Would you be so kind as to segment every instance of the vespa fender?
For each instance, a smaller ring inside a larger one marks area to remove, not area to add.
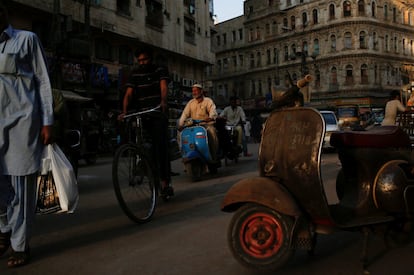
[[[225,212],[232,212],[236,210],[245,203],[251,202],[263,205],[287,215],[292,216],[299,216],[302,214],[295,200],[289,192],[279,183],[269,178],[263,177],[255,177],[241,180],[232,186],[226,194],[221,205],[221,210]]]

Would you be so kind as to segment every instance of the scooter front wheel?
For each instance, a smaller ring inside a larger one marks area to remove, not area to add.
[[[249,203],[240,208],[235,214],[232,219],[228,231],[228,242],[231,250],[235,258],[243,265],[249,268],[265,271],[273,271],[285,265],[292,257],[295,251],[290,245],[291,241],[291,235],[293,224],[293,219],[274,210],[257,204]]]

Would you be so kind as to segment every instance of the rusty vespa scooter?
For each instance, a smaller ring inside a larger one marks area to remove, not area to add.
[[[368,265],[368,238],[371,232],[382,234],[389,245],[406,244],[412,237],[414,214],[414,179],[411,155],[410,139],[400,128],[392,126],[375,128],[377,130],[338,132],[331,135],[331,144],[337,149],[342,168],[336,177],[338,203],[329,206],[321,176],[321,153],[325,130],[324,120],[316,109],[305,107],[290,107],[273,110],[265,124],[259,151],[259,170],[260,176],[241,180],[232,186],[225,196],[221,206],[222,211],[235,212],[228,229],[228,242],[233,255],[244,266],[265,271],[275,270],[284,266],[293,256],[296,249],[301,248],[313,254],[317,234],[329,234],[339,230],[359,231],[363,233],[362,263],[365,270]],[[296,106],[303,98],[298,87],[292,87],[275,105]]]

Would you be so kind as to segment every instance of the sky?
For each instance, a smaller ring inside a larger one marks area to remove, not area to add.
[[[214,0],[213,5],[214,3],[214,12],[217,17],[217,23],[219,23],[235,17],[239,16],[243,14],[243,0]]]

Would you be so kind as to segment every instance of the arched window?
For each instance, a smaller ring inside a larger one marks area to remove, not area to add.
[[[345,1],[343,4],[343,16],[346,17],[350,17],[352,15],[351,10],[352,10],[351,3],[350,1]]]
[[[277,22],[275,21],[273,21],[272,26],[272,34],[277,34]]]
[[[358,15],[361,16],[365,15],[365,5],[364,0],[359,0],[358,3]]]
[[[352,49],[352,34],[350,32],[346,32],[344,35],[344,48],[347,49]]]
[[[254,68],[255,64],[254,55],[252,52],[250,55],[250,68]]]
[[[308,22],[308,20],[306,12],[303,12],[302,15],[302,24],[303,28],[307,26]]]
[[[260,67],[261,65],[261,52],[257,52],[257,67]]]
[[[330,37],[331,47],[331,51],[334,52],[336,51],[336,37],[335,35],[331,35]]]
[[[385,51],[387,51],[388,53],[389,49],[389,36],[387,35],[386,34],[384,40],[385,46],[384,44]]]
[[[295,16],[291,16],[291,30],[295,30],[295,22],[296,20]]]
[[[313,24],[318,24],[318,10],[314,9],[312,12]]]
[[[288,61],[289,59],[289,51],[288,46],[285,46],[284,49],[284,61]]]
[[[376,4],[377,3],[373,2],[371,4],[371,11],[372,17],[376,17]]]
[[[288,30],[288,19],[287,18],[283,18],[283,32],[287,32]]]
[[[308,44],[305,40],[302,45],[302,50],[304,55],[307,56],[308,56]]]
[[[331,70],[331,75],[330,80],[331,78],[331,83],[332,85],[336,85],[338,84],[337,75],[337,71],[336,67],[332,67]]]
[[[329,19],[331,20],[335,19],[335,6],[334,4],[330,4],[329,7]]]
[[[315,39],[313,43],[313,51],[312,55],[315,56],[319,55],[320,54],[319,41],[318,39]]]
[[[361,67],[361,84],[368,84],[368,66],[365,64],[364,63]]]
[[[293,44],[291,46],[291,57],[292,61],[294,59],[296,59],[296,46],[297,45]]]
[[[388,18],[388,5],[386,4],[385,3],[383,7],[384,7],[383,11],[384,9],[384,19],[387,20]]]
[[[361,49],[366,49],[367,47],[366,35],[365,31],[361,31],[359,36],[360,48]]]
[[[377,33],[375,32],[373,32],[373,48],[374,50],[378,50],[378,40]]]
[[[346,69],[345,84],[348,85],[350,85],[354,83],[353,76],[353,69],[352,65],[348,65],[347,64]]]
[[[314,84],[315,88],[319,88],[321,85],[321,74],[318,68],[317,70],[316,68],[315,73],[315,83],[314,81],[315,85]]]

